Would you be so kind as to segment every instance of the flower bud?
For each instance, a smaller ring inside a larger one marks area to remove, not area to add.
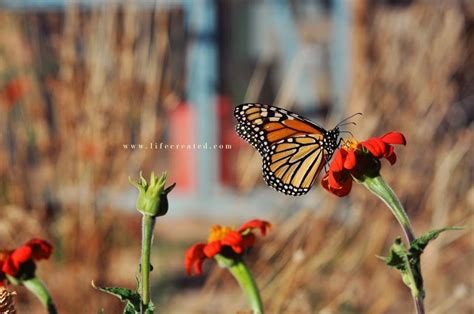
[[[148,183],[141,173],[138,181],[133,181],[129,176],[129,182],[139,190],[139,195],[136,204],[136,209],[144,215],[152,216],[153,217],[162,216],[166,214],[168,210],[168,205],[167,194],[175,187],[175,183],[165,189],[166,177],[168,176],[164,172],[159,179],[152,171],[149,182]]]

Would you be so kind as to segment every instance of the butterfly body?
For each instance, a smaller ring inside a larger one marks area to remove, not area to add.
[[[254,103],[238,105],[233,112],[238,122],[236,130],[239,135],[257,149],[263,160],[263,177],[266,183],[280,192],[290,195],[299,195],[306,194],[313,184],[316,178],[340,144],[339,131],[338,127],[328,131],[305,118],[295,113],[277,107]]]

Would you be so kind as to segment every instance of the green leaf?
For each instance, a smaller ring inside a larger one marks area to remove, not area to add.
[[[126,288],[118,287],[98,287],[92,281],[92,286],[96,289],[103,292],[110,294],[117,297],[122,301],[127,302],[127,303],[124,309],[124,313],[131,314],[140,313],[141,298],[139,293]]]
[[[438,237],[440,233],[449,230],[458,230],[463,229],[458,227],[449,227],[446,228],[429,231],[412,242],[409,249],[407,250],[400,237],[396,237],[394,244],[391,246],[388,257],[379,257],[389,266],[398,269],[401,274],[403,282],[410,288],[412,295],[416,298],[424,299],[423,280],[421,274],[420,257],[429,242]]]
[[[400,237],[396,237],[394,244],[391,246],[388,257],[383,257],[380,259],[384,260],[387,265],[402,271],[406,270],[406,263],[408,260],[408,256],[405,248],[402,242]]]
[[[123,313],[126,314],[133,314],[140,313],[140,309],[138,307],[138,311],[135,307],[131,302],[127,302],[127,303],[124,309]]]
[[[412,242],[410,246],[409,253],[410,257],[414,259],[419,259],[419,258],[430,241],[434,240],[435,239],[443,232],[449,230],[460,230],[463,228],[457,227],[446,227],[448,228],[444,228],[430,231],[417,238],[416,240]]]
[[[137,310],[136,306],[131,303],[132,302],[127,302],[127,303],[124,309],[124,314],[134,314],[141,313],[139,308]],[[147,307],[148,308],[145,308],[143,313],[148,314],[149,314],[153,313],[155,309],[154,305],[150,300],[150,302]]]
[[[419,296],[420,292],[417,278],[415,277],[415,273],[410,262],[409,254],[404,246],[400,237],[396,237],[394,244],[391,246],[388,257],[382,258],[388,266],[395,268],[399,270],[401,274],[403,282],[409,287],[412,292],[413,296]]]

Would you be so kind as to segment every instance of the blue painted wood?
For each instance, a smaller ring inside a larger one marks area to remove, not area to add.
[[[311,58],[317,58],[318,54],[318,47],[307,47],[301,41],[298,34],[297,25],[292,14],[289,1],[281,0],[275,0],[266,2],[270,9],[272,17],[272,24],[275,36],[279,45],[278,54],[280,56],[282,71],[280,77],[284,79],[290,75],[295,62],[303,62],[297,69],[298,72],[294,78],[297,82],[293,82],[295,87],[295,99],[298,104],[302,106],[313,106],[317,103],[315,88],[315,74],[313,73],[316,67],[314,63],[311,63]],[[316,5],[305,4],[313,9],[313,13],[319,10]]]
[[[84,7],[88,7],[101,6],[111,4],[111,0],[39,0],[0,0],[0,8],[5,8],[21,10],[26,9],[40,9],[38,10],[62,9],[71,4],[77,4]],[[147,7],[151,8],[163,6],[166,7],[175,6],[180,6],[186,3],[194,0],[158,0],[160,1],[152,0],[137,0],[133,3],[142,7]],[[131,0],[117,0],[112,2],[115,4],[125,4]]]
[[[187,25],[191,38],[187,59],[187,100],[196,107],[197,117],[196,139],[198,144],[208,143],[208,147],[217,144],[218,127],[217,123],[216,92],[218,71],[216,33],[217,19],[215,2],[211,0],[202,0],[198,1],[185,1],[184,5]],[[197,164],[198,196],[205,198],[209,197],[213,192],[218,182],[219,156],[219,151],[214,149],[197,151]]]

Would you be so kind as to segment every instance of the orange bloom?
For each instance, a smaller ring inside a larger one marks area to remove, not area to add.
[[[386,158],[392,166],[396,161],[396,156],[393,145],[394,144],[406,145],[406,141],[402,133],[396,132],[390,132],[378,138],[371,138],[365,141],[359,143],[352,141],[340,148],[335,152],[334,157],[329,167],[328,173],[322,178],[321,185],[328,191],[340,197],[348,195],[352,187],[352,182],[354,178],[360,179],[367,175],[372,176],[380,171],[380,163],[377,159]]]
[[[219,225],[214,225],[211,229],[207,244],[205,243],[198,243],[189,248],[185,257],[185,267],[187,274],[191,276],[193,268],[196,274],[202,274],[202,263],[207,258],[212,259],[215,255],[220,254],[228,258],[237,258],[243,255],[246,250],[254,246],[256,238],[252,230],[258,228],[263,236],[266,234],[267,230],[271,228],[271,224],[266,221],[256,219],[247,222],[238,229],[236,230],[229,227],[223,227]]]

